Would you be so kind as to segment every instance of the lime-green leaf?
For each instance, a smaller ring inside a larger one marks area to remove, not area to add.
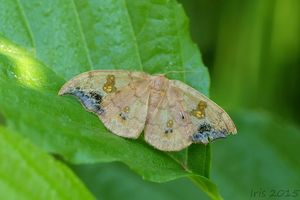
[[[78,199],[95,199],[87,190],[84,186],[73,173],[73,172],[60,162],[55,160],[51,157],[19,136],[9,131],[2,127],[0,127],[0,199]]]
[[[120,69],[141,70],[151,73],[164,73],[172,71],[179,71],[179,73],[168,73],[169,77],[178,79],[187,83],[207,94],[209,82],[208,73],[201,60],[200,54],[196,46],[191,41],[188,31],[188,23],[182,7],[173,0],[141,1],[120,0],[116,1],[75,1],[57,1],[45,2],[17,1],[8,3],[4,0],[0,0],[5,9],[0,10],[1,15],[7,22],[0,25],[0,94],[0,106],[8,126],[17,130],[48,151],[58,153],[71,162],[76,163],[122,161],[146,179],[161,182],[187,176],[191,178],[213,198],[220,198],[215,187],[207,178],[209,173],[210,157],[209,146],[195,145],[181,152],[169,154],[155,150],[141,140],[127,140],[110,134],[94,115],[86,112],[75,99],[68,97],[58,97],[57,92],[63,83],[71,77],[79,73],[92,69]],[[7,30],[5,25],[17,21],[15,29]],[[15,9],[15,13],[10,19],[8,9]],[[20,34],[14,33],[16,28],[22,30]]]

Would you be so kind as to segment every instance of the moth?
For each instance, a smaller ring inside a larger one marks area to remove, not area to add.
[[[233,122],[229,116],[225,111],[203,94],[182,82],[177,80],[169,80],[163,74],[157,75],[150,75],[143,72],[119,70],[96,70],[83,73],[75,77],[63,85],[59,92],[59,96],[67,94],[76,96],[87,111],[95,113],[103,123],[105,127],[115,134],[127,138],[138,138],[144,130],[144,140],[151,145],[156,148],[163,151],[179,151],[193,143],[201,143],[206,144],[216,139],[225,137],[230,134],[235,134],[237,131]]]

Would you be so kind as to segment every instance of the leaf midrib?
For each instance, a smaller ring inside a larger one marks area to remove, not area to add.
[[[36,44],[34,39],[33,34],[30,28],[27,17],[21,4],[19,0],[15,0],[16,4],[17,4],[18,8],[20,11],[23,22],[24,21],[26,28],[27,32],[28,31],[32,45],[32,48],[35,49],[34,54],[36,57]]]
[[[86,53],[87,58],[90,70],[91,70],[95,69],[93,68],[93,64],[89,50],[87,43],[86,38],[83,32],[81,21],[79,17],[78,11],[76,6],[74,2],[74,0],[70,0],[70,2],[72,5],[74,11],[75,17],[76,22],[78,26],[80,36],[81,36],[83,43],[84,50]]]
[[[128,6],[126,0],[122,0],[126,11],[126,16],[129,22],[129,24],[131,28],[132,32],[131,30],[132,36],[135,42],[134,43],[135,46],[137,51],[136,53],[137,53],[139,65],[140,65],[141,71],[144,71],[144,67],[143,66],[141,57],[140,53],[140,49],[138,44],[138,40],[134,29],[133,27],[132,20],[130,16]]]

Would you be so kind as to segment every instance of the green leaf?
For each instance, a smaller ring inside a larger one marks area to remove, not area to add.
[[[270,113],[262,112],[255,112],[247,110],[231,113],[239,130],[239,137],[233,138],[229,138],[225,141],[220,141],[218,145],[214,145],[212,149],[214,154],[213,158],[213,162],[216,166],[213,170],[213,176],[217,183],[224,186],[221,190],[225,199],[230,199],[234,196],[237,199],[247,199],[251,198],[255,199],[259,198],[259,192],[265,191],[266,197],[270,197],[274,192],[279,198],[283,190],[289,194],[296,190],[299,196],[300,180],[299,181],[300,174],[299,168],[300,164],[299,155],[300,128],[279,117],[272,117]]]
[[[45,153],[22,138],[18,135],[14,134],[2,127],[0,127],[0,198],[3,199],[94,199],[94,197],[90,194],[82,183],[78,179],[71,170]]]
[[[191,41],[188,31],[188,23],[182,7],[174,1],[127,1],[121,0],[112,2],[100,1],[72,1],[30,2],[32,1],[10,2],[0,0],[0,4],[4,7],[0,12],[6,22],[0,25],[0,90],[0,107],[8,126],[20,132],[47,151],[57,153],[73,163],[84,163],[122,161],[145,179],[158,182],[162,182],[186,176],[190,177],[207,193],[214,199],[220,198],[213,183],[208,180],[210,161],[210,155],[209,146],[195,145],[181,152],[169,154],[154,149],[140,140],[129,140],[118,137],[108,132],[95,116],[85,111],[75,99],[68,97],[58,97],[57,92],[63,83],[78,73],[93,69],[118,69],[141,70],[151,73],[165,73],[171,71],[179,71],[179,73],[168,73],[169,77],[181,80],[191,85],[204,93],[208,94],[209,79],[207,70],[202,63],[199,51]],[[17,25],[9,30],[5,27],[13,23]],[[15,10],[14,15],[10,16],[8,10]]]
[[[130,170],[125,166],[118,162],[114,163],[89,164],[72,166],[75,172],[83,181],[93,194],[99,199],[104,198],[102,199],[116,200],[124,198],[125,195],[127,199],[134,200],[141,200],[139,199],[148,200],[183,200],[181,199],[190,200],[200,199],[205,200],[210,199],[201,192],[197,186],[187,179],[184,178],[164,183],[156,183],[142,180],[139,176]]]

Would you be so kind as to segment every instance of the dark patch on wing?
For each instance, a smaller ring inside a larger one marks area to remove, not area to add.
[[[199,127],[198,128],[198,132],[201,133],[207,131],[211,131],[212,129],[211,125],[205,122],[202,124],[201,123]]]
[[[185,118],[184,114],[181,112],[180,113],[181,119],[184,120]]]
[[[89,93],[91,97],[91,98],[95,99],[98,103],[101,103],[102,99],[102,96],[100,94],[93,91],[90,91]]]
[[[121,112],[119,115],[123,120],[127,120],[127,116],[128,115],[124,114],[124,112]]]
[[[93,91],[85,91],[81,89],[78,87],[75,88],[67,93],[77,97],[87,110],[94,112],[101,115],[104,111],[102,107],[101,108],[101,103],[103,99],[103,97],[99,92]]]
[[[163,133],[166,133],[164,134],[173,133],[173,129],[172,128],[168,128],[164,130],[166,131]]]
[[[200,124],[197,131],[192,137],[192,141],[198,143],[198,142],[206,144],[209,143],[209,142],[219,138],[223,138],[227,136],[228,132],[226,129],[218,130],[214,129],[211,125],[205,122],[201,124]]]

